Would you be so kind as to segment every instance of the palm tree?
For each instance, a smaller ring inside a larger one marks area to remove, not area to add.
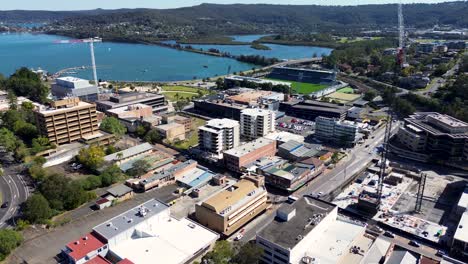
[[[116,156],[119,161],[122,160],[123,156],[123,154],[124,153],[120,152],[116,154]]]

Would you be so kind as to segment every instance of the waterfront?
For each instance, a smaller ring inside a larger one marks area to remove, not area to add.
[[[234,72],[252,69],[253,65],[226,58],[210,56],[166,48],[161,46],[106,42],[96,44],[95,51],[98,68],[98,77],[107,80],[150,81],[171,81],[218,76],[227,74],[229,68]],[[90,58],[89,47],[85,44],[57,44],[53,41],[67,39],[66,37],[40,34],[25,34],[0,34],[0,74],[9,75],[16,69],[23,66],[35,69],[39,67],[50,72],[56,72],[65,68],[77,67],[90,65]],[[269,57],[277,57],[283,59],[292,59],[312,56],[318,50],[324,48],[274,45],[272,51],[261,51],[252,49],[249,45],[242,46],[194,45],[203,47],[204,49],[215,48],[228,51],[235,55],[244,54],[248,55],[257,54]],[[92,75],[91,70],[81,70],[71,75],[91,79]],[[329,53],[330,49],[323,50]]]

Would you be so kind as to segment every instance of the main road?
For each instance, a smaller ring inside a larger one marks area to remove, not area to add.
[[[373,133],[370,138],[364,143],[356,147],[349,151],[347,157],[342,161],[333,170],[323,174],[309,182],[308,186],[304,186],[293,194],[295,196],[301,196],[307,194],[322,192],[324,196],[330,194],[343,185],[343,183],[356,175],[356,174],[365,169],[372,159],[378,157],[374,149],[378,146],[382,144],[384,139],[385,129],[382,127]],[[285,197],[274,195],[269,196],[274,202],[272,207],[264,214],[259,216],[246,226],[244,235],[241,240],[242,242],[246,242],[255,238],[256,232],[260,230],[271,222],[275,217],[275,209],[287,200]],[[400,124],[397,120],[392,125],[392,133],[394,133],[398,128]],[[236,237],[237,233],[230,237],[232,238]]]
[[[20,211],[20,205],[26,200],[30,194],[30,190],[28,184],[23,175],[17,173],[19,169],[15,166],[10,166],[5,168],[4,169],[4,175],[0,177],[0,190],[2,197],[2,204],[7,203],[9,205],[5,208],[0,208],[0,228],[6,228],[15,225],[15,218],[19,215]]]

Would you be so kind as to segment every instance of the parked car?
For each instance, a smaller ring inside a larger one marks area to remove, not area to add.
[[[420,244],[417,242],[413,240],[410,240],[409,243],[409,245],[416,247],[420,247]]]
[[[384,236],[391,237],[389,238],[393,238],[396,236],[394,234],[388,231],[385,231]]]
[[[1,206],[1,208],[7,208],[9,206],[9,202],[8,201],[4,202]]]
[[[243,238],[245,231],[244,227],[243,230],[242,228],[236,236],[234,240],[237,241],[241,240]]]

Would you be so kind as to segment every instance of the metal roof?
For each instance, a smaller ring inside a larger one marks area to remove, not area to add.
[[[104,159],[106,161],[110,161],[119,160],[118,156],[120,152],[121,154],[122,152],[122,158],[120,159],[125,159],[139,154],[153,149],[153,146],[149,143],[144,143],[139,145],[138,145],[119,152],[114,153],[110,155],[105,156]]]

